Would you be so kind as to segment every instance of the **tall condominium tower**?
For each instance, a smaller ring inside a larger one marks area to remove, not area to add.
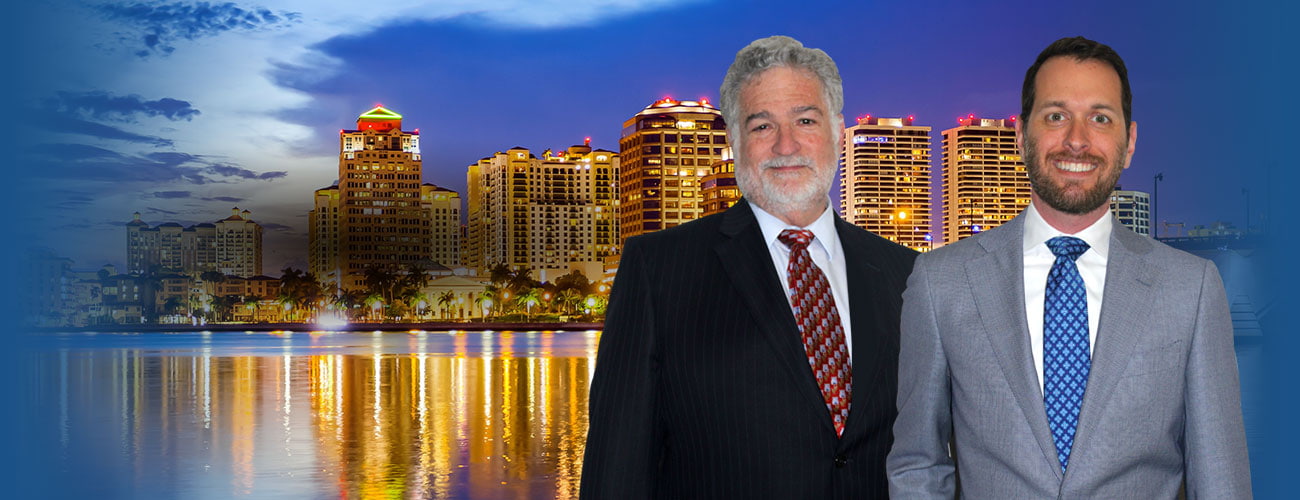
[[[1149,193],[1133,190],[1123,190],[1121,186],[1117,186],[1110,197],[1110,209],[1118,221],[1139,234],[1152,236],[1151,227],[1150,198]]]
[[[177,272],[197,276],[204,272],[216,271],[228,275],[250,277],[262,274],[262,227],[251,219],[249,210],[240,211],[236,206],[231,216],[212,223],[202,223],[186,228],[175,222],[169,222],[152,227],[142,221],[139,212],[133,213],[133,220],[127,224],[127,241],[128,273],[135,274]]]
[[[315,190],[313,208],[309,213],[309,271],[319,279],[330,281],[337,287],[337,272],[339,268],[339,227],[340,189],[337,185]]]
[[[972,114],[958,119],[959,126],[943,131],[943,243],[951,243],[1009,221],[1027,207],[1030,201],[1030,185],[1026,170],[1015,140],[1014,117],[1006,119],[983,119]]]
[[[930,141],[931,127],[914,125],[914,117],[896,118],[882,118],[868,115],[857,119],[857,124],[844,130],[841,178],[841,212],[846,220],[892,241],[919,251],[929,251],[933,240],[931,229],[932,215],[930,197],[931,192]]]
[[[710,171],[710,165],[723,159],[723,154],[728,145],[724,121],[719,110],[704,99],[697,101],[678,101],[671,98],[665,98],[651,104],[624,122],[620,148],[621,163],[619,181],[621,189],[619,213],[620,225],[620,243],[630,237],[674,226],[702,216],[700,182]]]
[[[701,187],[702,205],[703,209],[701,217],[723,212],[735,204],[741,197],[735,176],[735,162],[731,155],[731,148],[725,148],[723,159],[714,162],[710,167],[709,173],[701,180]]]
[[[319,278],[345,288],[358,288],[365,269],[371,266],[380,266],[391,269],[403,269],[431,258],[432,249],[428,215],[422,210],[421,191],[422,164],[418,129],[410,132],[402,131],[402,116],[380,105],[358,116],[356,130],[340,130],[340,143],[338,185],[337,263],[328,269],[322,269]],[[317,258],[329,253],[317,251]]]
[[[514,269],[528,268],[536,279],[547,281],[576,269],[593,281],[602,277],[604,257],[618,252],[618,185],[619,156],[611,151],[594,149],[585,143],[559,152],[545,151],[540,159],[525,148],[517,147],[484,158],[469,166],[467,172],[468,200],[468,222],[465,260],[469,267],[484,271],[502,263]]]
[[[461,201],[460,194],[453,190],[426,183],[421,186],[421,207],[428,217],[429,225],[428,229],[431,239],[432,260],[448,268],[460,267],[461,231],[460,215],[461,211]]]
[[[241,212],[238,208],[232,208],[232,215],[215,223],[216,270],[224,274],[245,277],[262,275],[262,227],[250,219],[250,213],[247,209]]]

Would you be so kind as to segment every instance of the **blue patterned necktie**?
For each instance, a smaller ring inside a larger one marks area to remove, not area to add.
[[[1090,247],[1080,238],[1062,236],[1052,238],[1046,243],[1056,257],[1048,277],[1045,294],[1043,354],[1044,362],[1044,400],[1048,421],[1053,437],[1062,471],[1067,468],[1090,369],[1088,316],[1086,290],[1075,260]]]

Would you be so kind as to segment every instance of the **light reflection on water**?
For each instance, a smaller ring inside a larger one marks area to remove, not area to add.
[[[19,447],[43,498],[458,498],[507,499],[576,497],[587,424],[587,397],[599,336],[598,332],[475,332],[299,333],[212,333],[69,335],[44,338],[24,357],[20,423],[28,448]],[[1255,470],[1263,436],[1261,424],[1262,345],[1258,339],[1238,338],[1236,348],[1241,375],[1247,436]]]
[[[58,496],[222,498],[324,498],[567,498],[576,496],[587,423],[586,402],[598,338],[597,332],[534,332],[269,334],[263,333],[68,335],[42,340],[39,348],[27,357],[34,377],[26,426],[45,450],[34,455],[55,478],[51,486]]]

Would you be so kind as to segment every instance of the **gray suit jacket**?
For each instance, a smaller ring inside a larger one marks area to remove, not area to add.
[[[1220,275],[1212,263],[1137,234],[1117,222],[1111,236],[1102,309],[1090,374],[1067,473],[1062,474],[1045,414],[1042,393],[1031,356],[1024,301],[1022,241],[1024,214],[1002,226],[918,257],[904,297],[895,442],[886,463],[893,498],[952,498],[959,475],[961,494],[971,498],[1175,498],[1185,481],[1188,498],[1251,498],[1251,490],[1230,315]],[[957,459],[949,455],[950,438]]]

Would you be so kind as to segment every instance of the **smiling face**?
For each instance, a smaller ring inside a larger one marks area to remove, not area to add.
[[[838,167],[837,131],[842,129],[842,117],[827,110],[820,82],[813,74],[804,70],[778,66],[760,73],[742,88],[738,101],[740,123],[735,128],[737,183],[744,196],[752,203],[790,224],[805,226],[822,213],[828,202],[828,194]]]
[[[1121,173],[1129,164],[1135,148],[1137,125],[1134,121],[1126,131],[1121,103],[1121,86],[1119,77],[1112,67],[1103,62],[1092,59],[1081,61],[1069,56],[1060,56],[1045,61],[1035,79],[1035,98],[1030,114],[1017,122],[1018,137],[1029,174],[1035,207],[1049,219],[1055,213],[1077,216],[1103,214]]]

